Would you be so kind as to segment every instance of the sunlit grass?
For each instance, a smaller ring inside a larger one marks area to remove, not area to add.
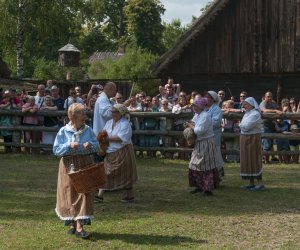
[[[239,187],[245,183],[239,178],[239,168],[237,164],[226,165],[226,176],[223,181],[221,188],[215,191],[213,197],[204,197],[201,193],[190,195],[187,179],[187,162],[183,161],[163,160],[138,160],[138,168],[139,178],[136,188],[136,202],[131,204],[124,204],[120,202],[123,192],[105,193],[104,202],[95,204],[95,219],[90,227],[86,227],[87,231],[92,232],[93,236],[90,240],[84,241],[66,234],[66,229],[56,215],[54,211],[56,195],[56,183],[59,158],[52,156],[15,155],[6,155],[2,154],[0,166],[0,249],[300,249],[300,243],[300,183],[300,165],[267,165],[264,174],[266,190],[259,192],[243,191]]]

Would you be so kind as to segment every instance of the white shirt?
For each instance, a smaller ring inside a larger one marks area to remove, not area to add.
[[[35,101],[35,103],[38,107],[39,110],[43,105],[44,103],[44,96],[40,96],[36,95],[35,97],[34,95]]]
[[[111,108],[112,110],[112,105],[110,101],[105,92],[102,92],[96,101],[94,111],[93,130],[96,136],[97,136],[100,131],[102,131],[107,121],[111,119],[112,117]]]
[[[114,128],[112,130],[113,119],[112,119],[108,121],[103,129],[107,131],[109,137],[114,136],[118,136],[122,141],[121,143],[117,142],[109,142],[109,147],[108,145],[107,153],[111,153],[116,151],[121,148],[125,145],[130,144],[132,143],[131,139],[132,135],[132,130],[131,126],[129,122],[126,118],[121,118],[116,124]]]
[[[197,136],[197,140],[201,140],[215,136],[214,135],[213,128],[213,124],[212,120],[211,115],[206,112],[207,111],[203,111],[199,114],[196,113],[193,118],[192,121],[195,122],[195,126],[194,131]]]
[[[261,115],[259,111],[255,109],[251,109],[250,111],[246,111],[245,114],[242,119],[240,124],[241,134],[255,134],[262,133],[263,126],[262,125],[262,120]]]

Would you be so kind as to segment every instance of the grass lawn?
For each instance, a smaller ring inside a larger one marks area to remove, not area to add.
[[[259,192],[243,191],[239,187],[245,183],[239,178],[239,166],[235,164],[226,164],[226,175],[221,188],[215,191],[215,195],[211,197],[205,197],[199,193],[190,195],[187,180],[187,162],[170,160],[138,160],[139,180],[136,187],[136,202],[131,204],[124,204],[120,202],[123,192],[106,193],[104,203],[95,203],[95,219],[91,226],[87,226],[86,231],[94,233],[90,240],[82,240],[66,234],[67,229],[57,217],[54,211],[56,196],[56,183],[58,164],[58,158],[50,156],[14,155],[1,154],[0,174],[0,249],[300,249],[300,165],[266,165],[264,178],[267,189]]]

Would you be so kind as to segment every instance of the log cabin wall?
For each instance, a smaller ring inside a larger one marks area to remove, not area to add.
[[[295,52],[296,36],[297,4],[297,0],[242,0],[238,1],[234,0],[228,2],[215,18],[206,27],[204,31],[193,39],[187,46],[177,60],[170,64],[165,74],[173,75],[172,73],[180,72],[180,74],[211,73],[260,73],[295,72],[295,55],[298,56]]]
[[[159,74],[164,77],[170,76],[174,77],[175,81],[183,84],[183,89],[190,91],[195,89],[201,91],[209,89],[225,89],[229,97],[229,94],[224,82],[231,82],[230,88],[233,95],[238,96],[241,90],[245,90],[260,101],[261,96],[269,89],[277,99],[278,83],[282,88],[279,98],[295,96],[300,98],[300,0],[229,0],[209,22],[201,32],[196,34],[175,57]]]

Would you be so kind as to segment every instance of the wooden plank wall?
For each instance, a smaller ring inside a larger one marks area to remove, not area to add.
[[[194,38],[186,47],[180,57],[169,66],[165,73],[167,75],[189,75],[203,73],[277,73],[300,72],[300,0],[233,0],[228,2],[215,18],[214,20],[210,22],[203,32]]]

